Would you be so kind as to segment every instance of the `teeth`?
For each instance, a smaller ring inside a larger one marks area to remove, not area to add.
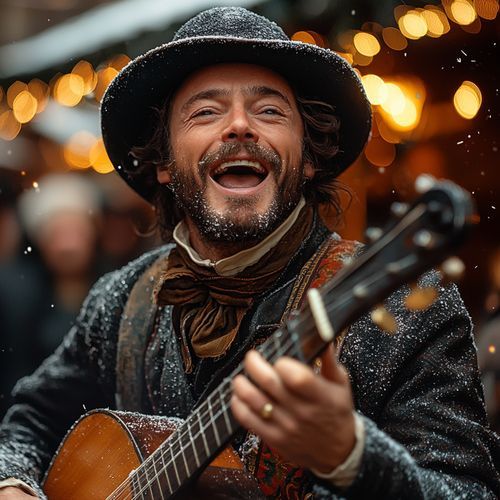
[[[230,161],[222,163],[213,173],[213,175],[219,175],[225,172],[228,168],[236,166],[247,166],[251,168],[258,173],[264,174],[266,173],[266,169],[260,165],[260,163],[252,161],[246,160],[233,160],[235,161]]]

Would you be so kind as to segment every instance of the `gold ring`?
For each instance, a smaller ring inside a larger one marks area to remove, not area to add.
[[[273,404],[269,402],[263,405],[260,411],[260,416],[265,420],[269,420],[272,416],[274,409]]]

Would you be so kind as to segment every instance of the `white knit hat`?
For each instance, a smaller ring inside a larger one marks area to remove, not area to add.
[[[56,214],[60,213],[77,212],[92,215],[99,213],[100,209],[100,197],[97,187],[88,180],[77,174],[69,173],[65,174],[49,174],[38,181],[38,185],[23,193],[19,199],[19,211],[22,222],[28,235],[32,239],[36,239],[43,224]]]

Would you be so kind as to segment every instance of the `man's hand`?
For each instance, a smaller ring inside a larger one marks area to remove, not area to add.
[[[35,497],[25,492],[20,488],[16,487],[12,487],[7,487],[0,489],[0,500],[34,500],[39,497]]]
[[[249,378],[239,374],[233,382],[232,412],[242,426],[253,431],[284,458],[300,466],[323,473],[328,473],[346,460],[355,445],[354,423],[352,394],[349,379],[346,371],[335,359],[333,348],[329,347],[322,357],[321,374],[315,374],[311,368],[293,359],[286,357],[280,358],[273,367],[256,351],[248,351],[245,360],[245,368]],[[263,408],[268,403],[272,404],[271,416],[267,416]]]

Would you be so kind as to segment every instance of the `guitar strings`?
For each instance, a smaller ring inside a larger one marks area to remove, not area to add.
[[[139,491],[132,491],[132,496],[127,496],[123,498],[139,498],[134,496],[136,493],[140,495],[146,491],[156,479],[148,477],[148,470],[151,474],[154,471],[158,475],[164,472],[171,465],[171,461],[176,459],[186,452],[187,448],[182,448],[181,438],[186,437],[187,433],[175,433],[163,443],[171,450],[172,456],[167,463],[162,460],[164,465],[157,469],[153,464],[152,468],[149,463],[159,458],[157,454],[162,455],[162,459],[165,451],[164,445],[160,445],[134,472],[137,476],[139,484],[141,486],[141,479],[146,481]],[[232,377],[243,370],[243,366],[241,365],[234,370],[230,376],[226,378],[219,388],[207,398],[208,399],[184,422],[183,427],[187,427],[188,422],[193,419],[195,414],[201,412],[198,432],[193,434],[191,438],[195,439],[203,434],[210,424],[231,407],[224,401],[222,405],[218,403],[215,404],[216,413],[211,415],[211,409],[202,407],[209,404],[208,400],[215,395],[215,392],[221,392],[223,387],[231,382]],[[274,353],[272,349],[267,353],[269,361],[273,361],[278,358],[291,351],[296,346],[293,338],[288,338],[286,343],[280,346],[273,343]],[[122,493],[130,494],[131,485],[129,484],[130,474],[129,477],[118,486],[107,498],[114,499],[122,498]],[[207,421],[203,423],[204,417],[208,417]]]
[[[207,399],[198,409],[195,413],[199,418],[199,429],[197,434],[191,436],[191,440],[201,435],[207,424],[212,420],[217,418],[225,412],[229,407],[225,402],[215,415],[210,418],[211,408],[202,408],[209,405],[211,397],[217,392],[220,398],[222,388],[228,380],[227,378],[216,391],[210,395]],[[160,447],[154,452],[140,465],[136,471],[138,478],[146,476],[146,485],[138,492],[140,494],[150,487],[151,480],[149,480],[147,472],[153,468],[158,475],[154,462],[159,457],[155,457],[156,453],[162,454],[165,450],[161,444]],[[191,418],[190,416],[182,427],[185,427],[184,432],[176,432],[164,443],[168,443],[171,453],[177,444],[178,448],[173,456],[174,460],[186,451],[188,448],[182,448],[181,438],[185,438],[190,429],[188,424]],[[363,264],[372,257],[369,252],[365,252],[350,266],[346,270],[342,277],[343,280],[350,276]],[[401,230],[407,228],[408,224],[401,228],[401,224],[397,224],[393,229],[377,242],[380,245],[386,245],[380,240],[393,239],[388,236],[392,233],[400,234]],[[298,322],[298,326],[302,326],[312,317],[309,308],[302,311],[303,315]],[[334,279],[324,287],[324,293],[328,293],[335,288],[336,283],[341,277],[337,275],[338,279]],[[419,206],[420,210],[414,210],[412,223],[423,214],[423,208]],[[283,352],[278,357],[284,354],[294,343],[292,339],[288,339],[288,345],[282,346]],[[262,352],[263,356],[269,355],[269,361],[272,361],[271,357],[277,355],[280,349],[279,348],[273,353],[266,353],[265,348]],[[111,495],[120,494],[121,487],[127,488],[127,480],[117,487],[117,489]],[[240,365],[232,372],[231,377],[243,371],[243,367]],[[168,463],[159,470],[162,472],[167,469]],[[379,276],[372,276],[372,282],[377,281]],[[325,302],[326,309],[333,301]],[[371,247],[371,254],[379,252]],[[343,298],[344,300],[337,301],[339,305],[347,301]],[[202,421],[208,415],[208,422],[204,423]],[[216,408],[220,405],[217,401]],[[149,462],[153,462],[151,468]],[[344,297],[349,294],[345,293]]]

